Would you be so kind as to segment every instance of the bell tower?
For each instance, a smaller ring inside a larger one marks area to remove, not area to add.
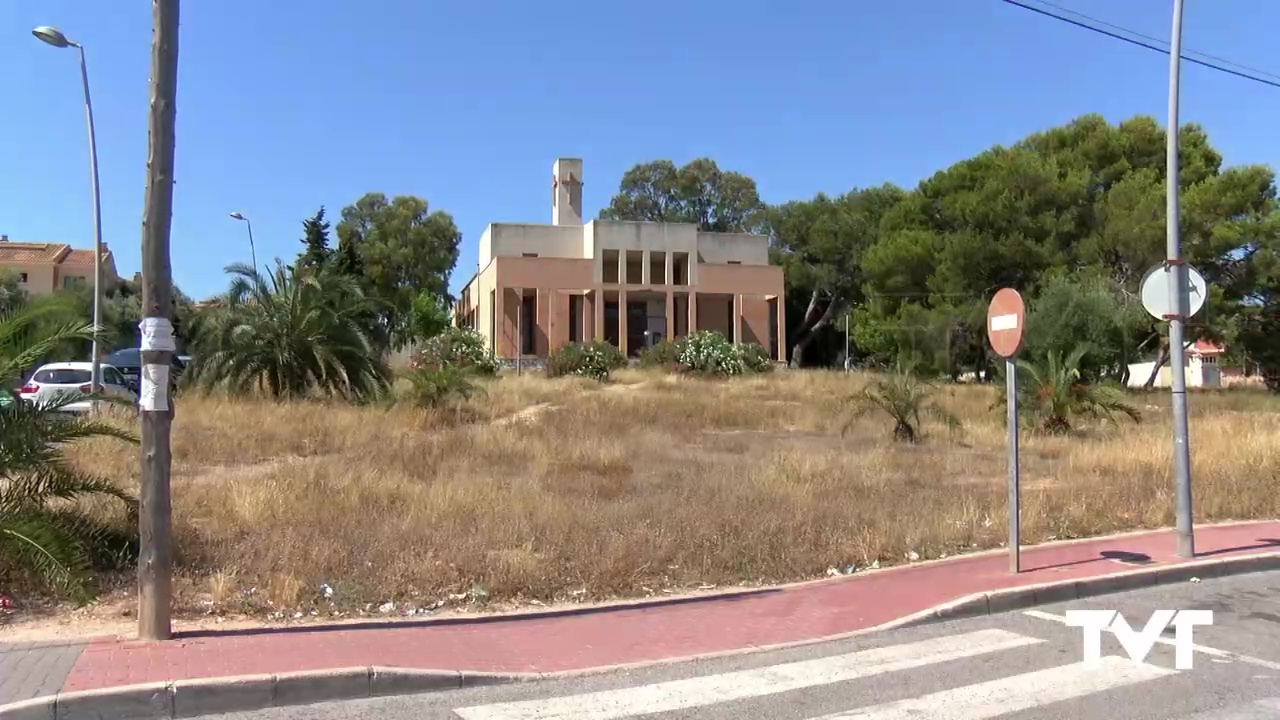
[[[561,158],[556,160],[553,166],[553,193],[552,224],[560,226],[579,226],[583,224],[582,213],[582,178],[583,160],[576,158]]]

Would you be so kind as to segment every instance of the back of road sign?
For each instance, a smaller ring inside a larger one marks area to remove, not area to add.
[[[1011,288],[1002,288],[995,294],[989,306],[987,316],[987,335],[992,348],[997,355],[1004,358],[1012,358],[1021,348],[1024,334],[1025,314],[1025,306],[1019,293]]]

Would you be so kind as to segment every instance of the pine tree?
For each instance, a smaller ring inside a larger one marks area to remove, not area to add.
[[[301,241],[304,245],[305,249],[299,257],[298,263],[299,267],[319,268],[325,265],[333,256],[333,252],[329,246],[330,239],[329,235],[330,225],[324,220],[325,212],[323,205],[315,215],[303,222],[304,236]]]

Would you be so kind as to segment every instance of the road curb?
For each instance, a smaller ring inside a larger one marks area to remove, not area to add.
[[[1161,585],[1187,582],[1195,578],[1206,579],[1274,570],[1280,570],[1280,551],[1252,555],[1158,566],[1091,578],[1060,581],[974,594],[941,605],[897,622],[896,627],[910,627],[951,620],[994,614],[1031,607],[1093,597]]]
[[[687,656],[550,673],[496,673],[370,666],[246,676],[186,680],[64,693],[0,706],[0,720],[73,720],[91,717],[97,720],[140,720],[185,718],[236,711],[242,712],[330,701],[415,694],[480,686],[588,676],[610,672],[808,646],[880,632],[978,616],[1168,584],[1275,570],[1280,570],[1280,551],[1243,556],[1148,567],[1093,578],[1073,579],[974,594],[875,626],[845,633],[783,643]]]
[[[373,666],[246,676],[186,680],[64,693],[0,706],[0,720],[78,720],[85,717],[100,720],[168,720],[232,712],[250,712],[273,708],[333,701],[422,693],[479,686],[523,682],[542,678],[537,674],[511,674],[414,669]]]

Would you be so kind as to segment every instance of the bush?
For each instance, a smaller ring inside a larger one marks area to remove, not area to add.
[[[626,366],[626,360],[618,349],[611,344],[603,341],[592,341],[588,343],[569,343],[549,352],[545,367],[546,375],[551,378],[572,375],[590,378],[601,381],[607,380],[611,371]]]
[[[739,346],[738,350],[746,372],[755,373],[770,373],[776,368],[773,360],[762,346],[753,343]]]
[[[425,369],[430,370],[439,370],[446,367],[453,367],[483,376],[493,376],[497,374],[499,367],[498,363],[484,346],[483,338],[475,331],[469,328],[449,327],[442,333],[426,341],[423,346],[414,356],[410,364],[411,370]]]
[[[473,374],[470,370],[453,365],[446,365],[439,367],[415,367],[404,375],[411,385],[404,399],[421,408],[442,408],[453,404],[457,401],[465,401],[484,390],[472,381]]]
[[[679,342],[678,359],[679,363],[691,371],[699,374],[728,377],[744,374],[746,368],[742,356],[736,347],[720,333],[716,331],[698,331],[685,337]]]
[[[639,353],[639,364],[643,367],[661,367],[668,368],[679,365],[679,355],[681,343],[664,340],[655,345],[645,348]]]

